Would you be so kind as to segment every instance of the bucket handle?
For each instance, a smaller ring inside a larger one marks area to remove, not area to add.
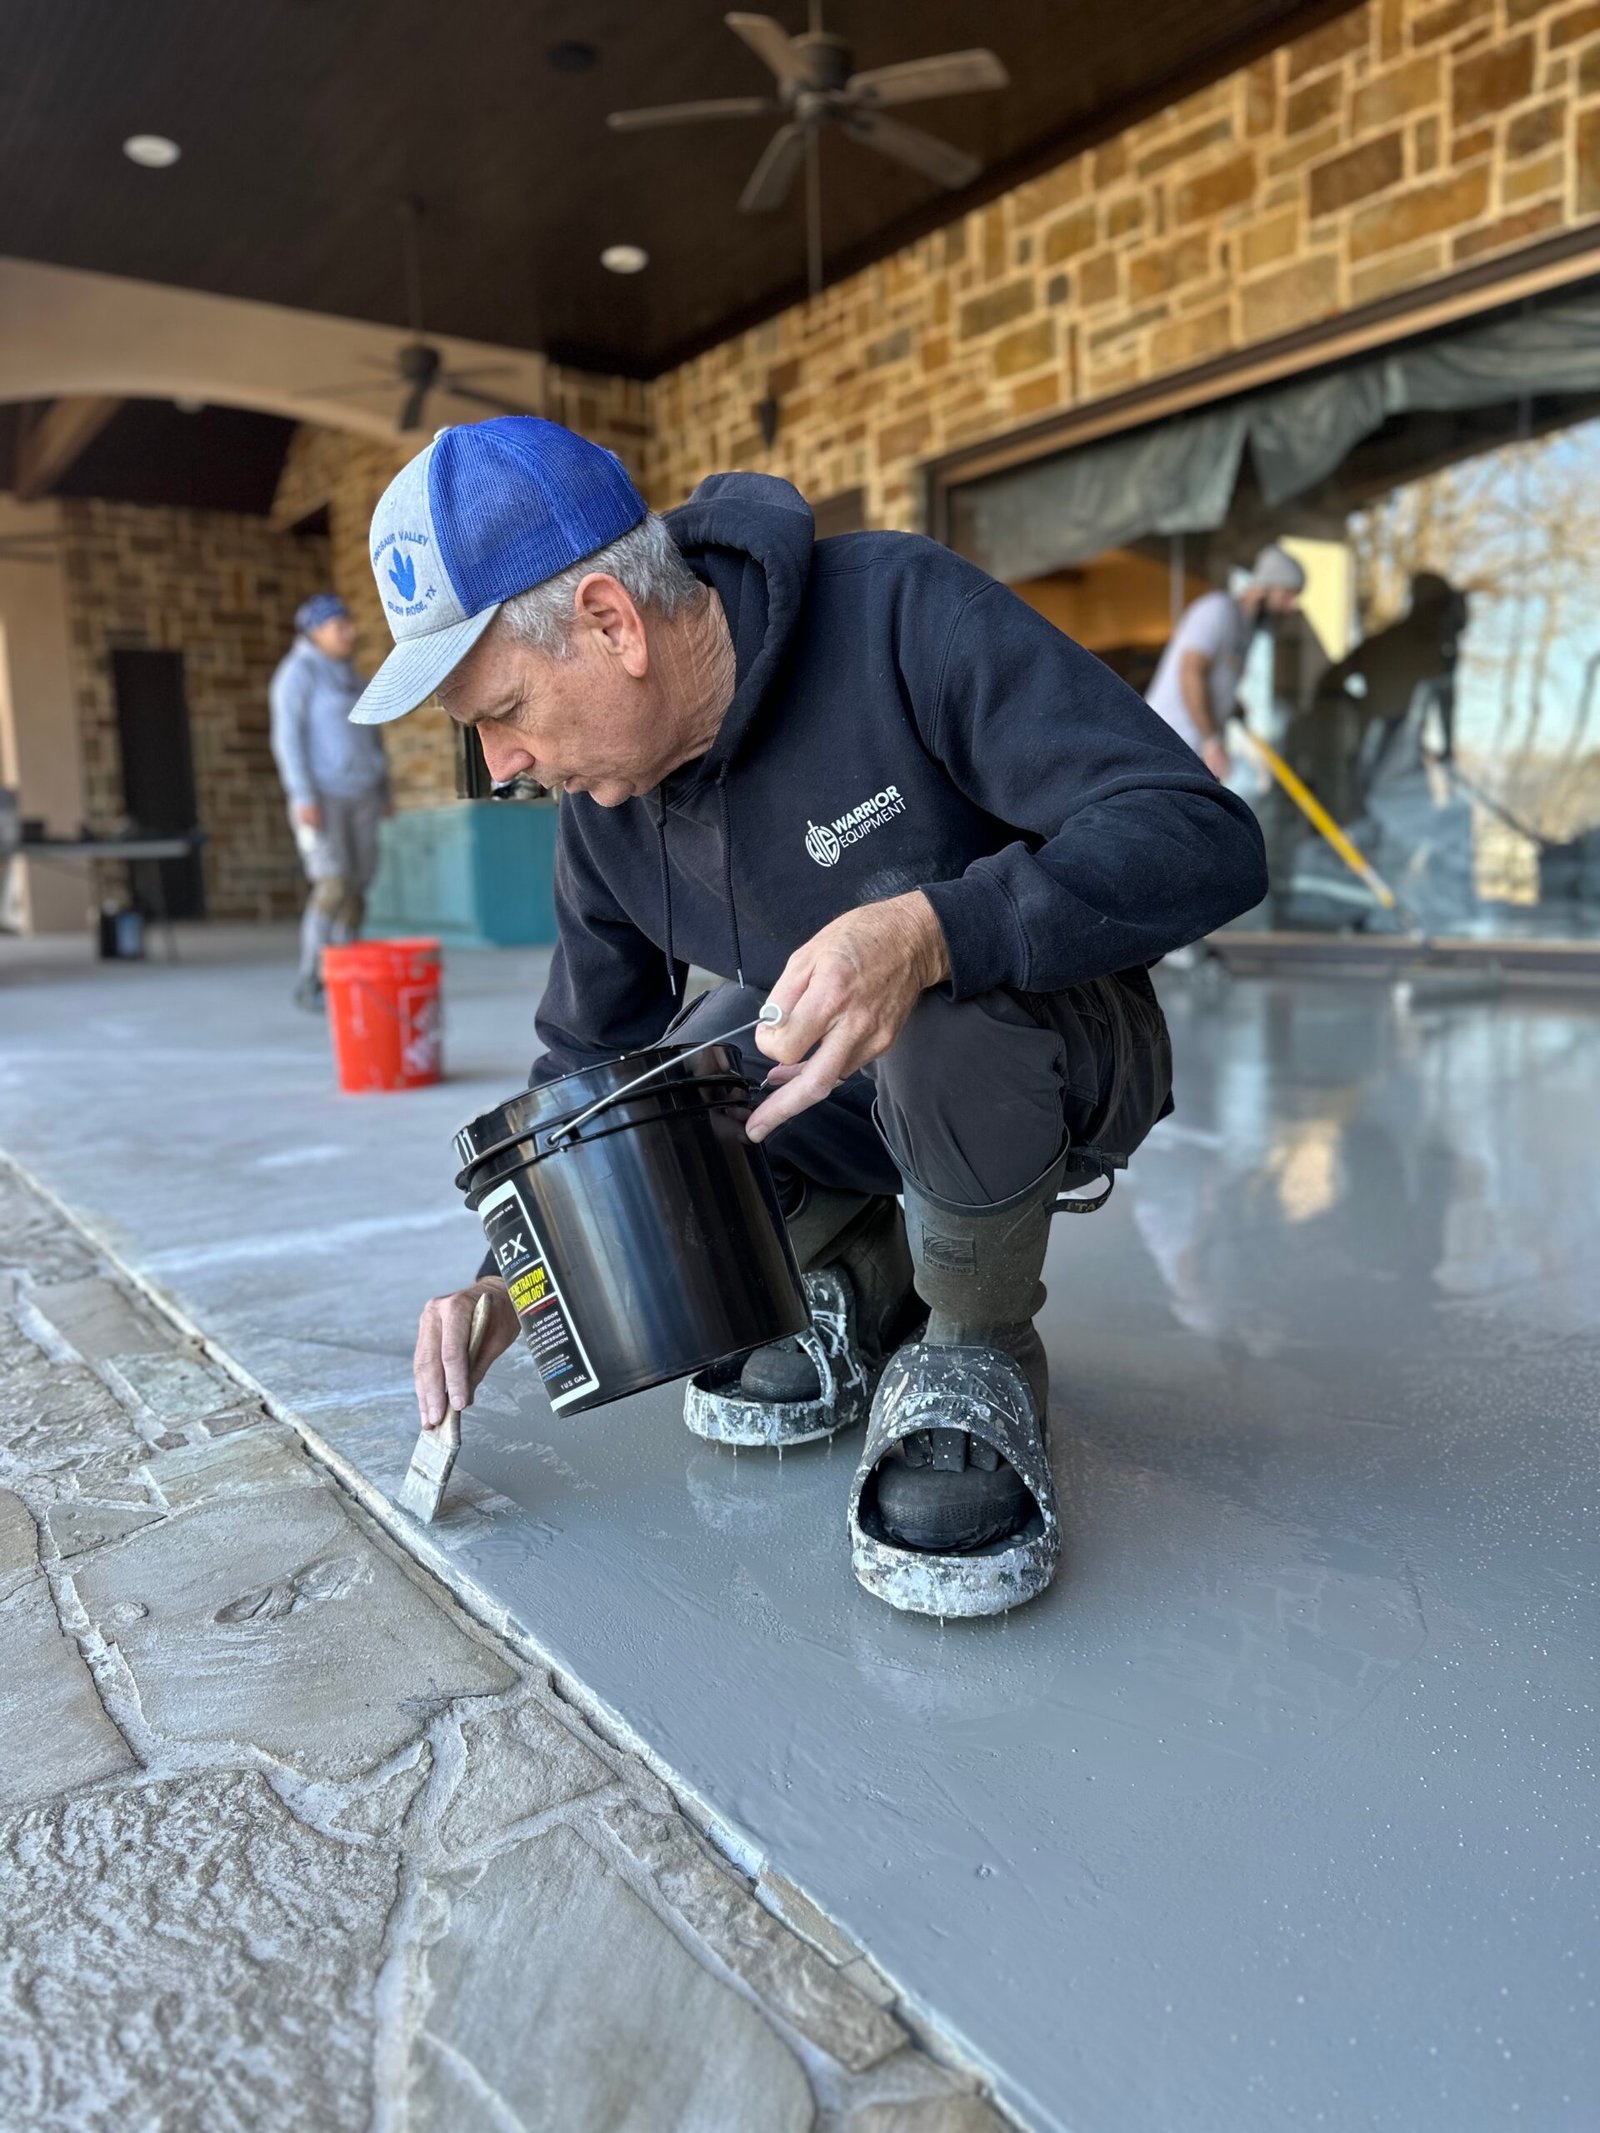
[[[533,1141],[537,1155],[541,1133],[544,1137],[546,1154],[556,1152],[551,1135],[566,1130],[559,1126],[553,1129],[518,1130],[487,1146],[473,1152],[470,1159],[454,1180],[457,1190],[469,1193],[469,1182],[482,1166],[507,1150],[529,1141]],[[671,1084],[674,1090],[705,1088],[726,1088],[736,1081],[747,1090],[748,1086],[737,1075],[711,1073],[685,1077]]]
[[[656,1065],[620,1088],[603,1097],[547,1136],[547,1145],[552,1151],[564,1148],[576,1137],[582,1126],[601,1113],[669,1070],[683,1058],[701,1050],[746,1034],[760,1027],[777,1027],[783,1021],[784,1011],[776,1002],[768,1001],[754,1019],[722,1033],[675,1051],[673,1057]]]

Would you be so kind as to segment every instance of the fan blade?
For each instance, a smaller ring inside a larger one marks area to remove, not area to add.
[[[779,108],[772,99],[753,96],[691,102],[609,113],[606,123],[611,130],[625,132],[696,122],[703,119],[738,118],[767,115]]]
[[[847,108],[839,117],[839,124],[850,136],[914,170],[951,191],[970,183],[982,170],[981,160],[924,132],[870,112]]]
[[[747,213],[771,212],[782,206],[795,180],[805,153],[807,129],[802,124],[790,122],[773,135],[738,200],[738,210]]]
[[[847,101],[875,107],[1008,86],[1009,74],[997,56],[987,49],[977,48],[894,64],[852,75],[844,86]]]
[[[537,414],[539,410],[462,383],[457,383],[448,373],[439,381],[442,390],[452,397],[483,405],[503,414],[520,415]]]
[[[433,380],[429,377],[418,379],[411,387],[403,404],[398,426],[401,433],[410,433],[423,428],[423,411]]]
[[[725,23],[771,70],[781,83],[803,83],[808,79],[805,63],[790,36],[775,19],[757,14],[735,12],[724,15]]]

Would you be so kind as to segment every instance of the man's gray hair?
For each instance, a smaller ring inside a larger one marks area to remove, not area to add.
[[[621,584],[641,611],[667,620],[708,600],[708,588],[689,570],[661,518],[652,512],[617,540],[502,605],[495,625],[512,637],[560,660],[572,649],[574,625],[574,594],[584,578],[597,572],[612,576]]]

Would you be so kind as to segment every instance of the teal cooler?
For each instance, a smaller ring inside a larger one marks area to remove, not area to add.
[[[558,808],[554,803],[478,800],[398,813],[382,823],[379,871],[367,900],[366,932],[370,935],[432,935],[455,949],[552,944],[556,938],[553,877]]]

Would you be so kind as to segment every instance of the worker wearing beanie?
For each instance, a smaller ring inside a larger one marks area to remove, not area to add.
[[[327,591],[305,601],[296,613],[296,642],[277,668],[270,687],[271,743],[288,804],[289,817],[310,889],[303,919],[295,1001],[313,1011],[321,1005],[320,957],[323,946],[356,938],[378,858],[378,821],[392,809],[386,755],[380,734],[350,722],[350,714],[364,683],[351,662],[356,629],[345,602]]]
[[[1228,776],[1231,767],[1224,729],[1237,710],[1237,690],[1252,638],[1268,618],[1288,615],[1295,610],[1306,584],[1304,568],[1283,548],[1273,543],[1259,551],[1246,584],[1236,593],[1216,589],[1199,597],[1183,614],[1151,681],[1147,701],[1220,779]]]
[[[746,1129],[767,1147],[814,1320],[810,1333],[753,1351],[688,1386],[685,1422],[714,1441],[775,1448],[867,1423],[846,1517],[856,1577],[890,1605],[933,1614],[992,1614],[1043,1591],[1059,1560],[1060,1517],[1048,1446],[1046,1353],[1035,1325],[1050,1218],[1063,1188],[1101,1188],[1170,1107],[1170,1045],[1146,966],[1260,900],[1265,876],[1255,820],[1129,688],[1000,584],[932,540],[884,531],[816,540],[810,507],[789,483],[759,473],[712,476],[664,520],[650,512],[616,457],[555,424],[518,416],[443,431],[391,484],[374,515],[370,556],[396,645],[352,715],[381,723],[438,696],[448,716],[475,727],[494,778],[531,777],[562,792],[555,880],[559,939],[539,1015],[535,1084],[661,1041],[693,1041],[751,1021],[764,999],[784,1010],[745,1050],[746,1073],[769,1084]],[[505,1287],[490,1270],[423,1308],[414,1366],[424,1428],[436,1427],[519,1330]],[[692,965],[725,982],[685,1009]],[[468,1328],[485,1300],[489,1323],[472,1372]]]

